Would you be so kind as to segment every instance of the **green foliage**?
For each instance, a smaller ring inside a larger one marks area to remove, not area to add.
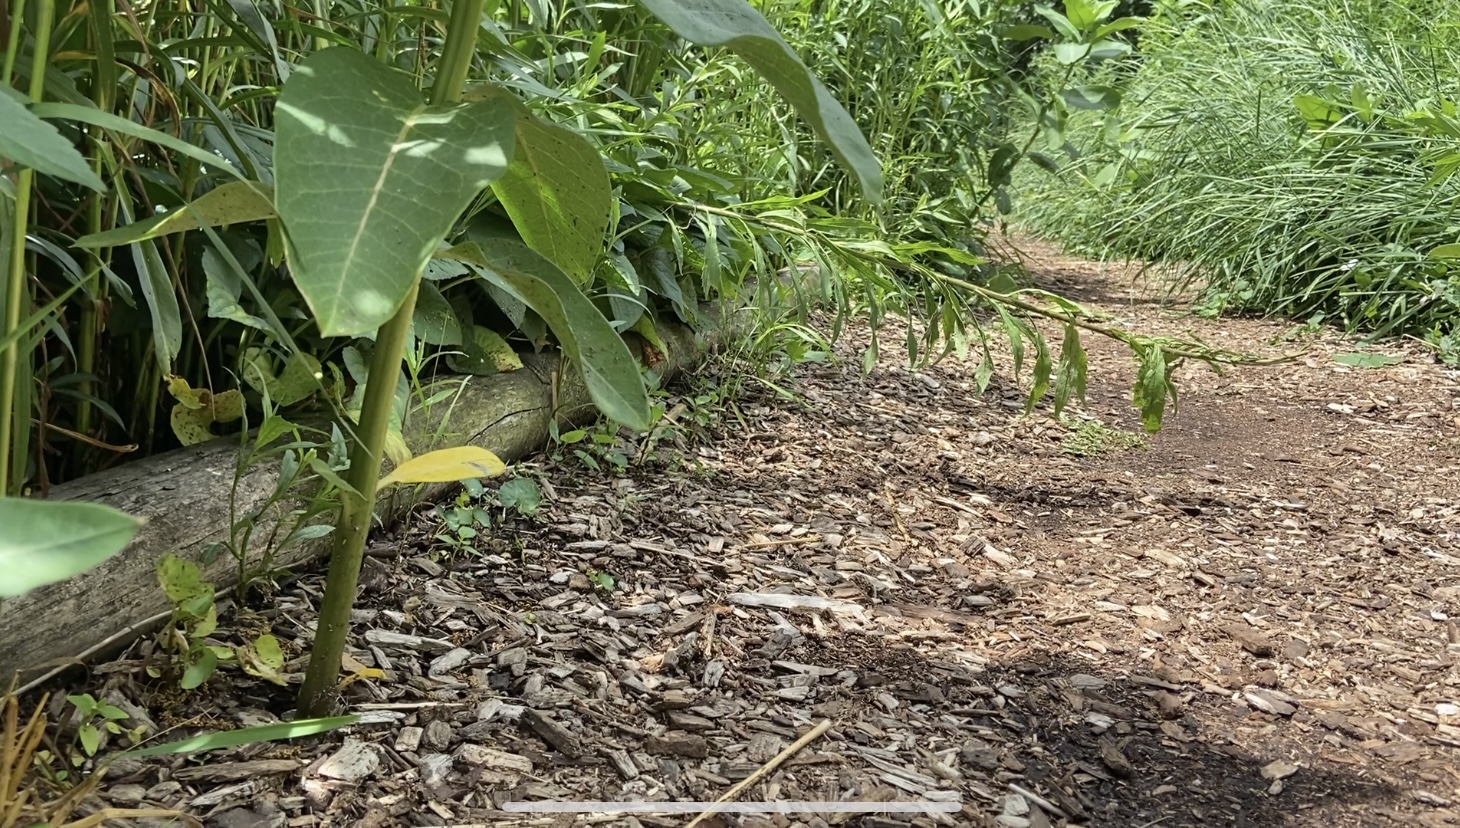
[[[1078,418],[1066,416],[1059,419],[1068,430],[1061,440],[1062,452],[1081,457],[1099,457],[1116,452],[1144,447],[1148,441],[1140,434],[1111,428],[1092,418]]]
[[[1220,3],[1167,1],[1142,26],[1137,54],[1085,74],[1084,81],[1120,90],[1124,101],[1116,116],[1073,112],[1058,141],[1073,152],[1056,178],[1030,167],[1022,173],[1021,219],[1037,230],[1079,250],[1167,263],[1160,273],[1174,288],[1202,284],[1205,313],[1257,311],[1308,319],[1317,315],[1347,328],[1424,338],[1453,362],[1460,297],[1454,286],[1460,153],[1460,120],[1455,95],[1436,79],[1460,76],[1460,61],[1442,21],[1457,19],[1460,3],[1405,0],[1240,0]]]
[[[0,526],[7,527],[0,535],[0,599],[22,595],[36,588],[65,580],[93,568],[121,551],[141,527],[141,521],[111,508],[94,504],[34,501],[20,498],[0,497]]]
[[[529,517],[535,514],[541,506],[541,490],[536,481],[526,477],[517,477],[502,484],[497,491],[497,499],[504,512],[513,511]]]
[[[399,308],[412,285],[470,200],[503,174],[513,154],[515,114],[506,101],[488,100],[453,106],[428,106],[409,77],[360,52],[347,48],[318,51],[301,62],[278,98],[275,148],[276,208],[286,227],[293,280],[311,308],[323,336],[368,334],[383,325]]]
[[[79,767],[88,759],[96,756],[106,735],[120,736],[123,732],[120,723],[130,717],[128,713],[113,705],[96,699],[90,694],[77,694],[66,696],[74,711],[77,722],[75,738],[75,745],[80,748],[80,752],[71,756],[72,765]],[[145,725],[140,725],[127,734],[131,743],[136,744],[145,733]]]
[[[157,635],[160,649],[169,655],[169,661],[160,668],[152,668],[155,675],[170,674],[184,691],[195,689],[211,678],[221,664],[234,663],[246,673],[282,686],[286,683],[279,672],[285,661],[278,641],[273,635],[265,633],[240,646],[217,643],[214,637],[219,625],[213,584],[202,579],[202,572],[195,563],[167,554],[159,560],[157,566],[158,581],[173,608],[170,621]]]

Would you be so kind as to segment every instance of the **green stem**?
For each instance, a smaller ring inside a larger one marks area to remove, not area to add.
[[[26,246],[30,204],[34,182],[34,170],[25,167],[17,175],[15,207],[10,242],[3,325],[0,329],[0,339],[7,339],[19,329],[27,297]],[[22,339],[16,339],[0,355],[0,496],[11,494],[19,481],[11,478],[12,463],[24,468],[24,457],[12,456],[18,428],[28,428],[27,411],[16,411],[18,400],[26,398],[19,393],[18,382],[30,382],[29,378],[21,379],[19,370],[22,351],[28,344]],[[32,102],[41,102],[54,16],[54,0],[41,0],[37,9],[34,53],[29,92]],[[23,19],[23,3],[17,1],[16,6],[21,13],[11,23],[18,29]],[[13,58],[7,55],[7,70]]]
[[[383,452],[405,345],[411,327],[419,286],[419,272],[398,311],[378,330],[347,479],[360,497],[341,492],[342,505],[308,670],[297,700],[301,717],[326,716],[332,707],[365,548],[371,526]],[[441,105],[459,102],[473,58],[484,0],[455,0],[443,51],[431,95],[431,103]]]
[[[366,542],[372,525],[373,508],[400,365],[406,339],[409,333],[419,283],[408,292],[400,311],[378,330],[356,436],[351,452],[347,480],[360,497],[342,491],[340,514],[307,674],[297,700],[301,717],[328,716],[334,700],[336,683],[344,650]]]
[[[91,435],[93,410],[91,400],[96,392],[94,377],[99,322],[97,311],[104,299],[105,286],[99,275],[109,256],[109,249],[94,251],[86,275],[87,295],[81,298],[77,366],[84,378],[78,388],[81,394],[77,412],[77,430],[84,435]],[[112,18],[115,12],[114,0],[102,0],[92,5],[91,11],[92,37],[97,58],[92,98],[101,111],[112,112],[116,83],[115,56],[112,40]],[[101,130],[93,128],[90,132],[95,155],[91,165],[99,177],[106,174],[106,168],[110,166],[110,146]],[[105,230],[106,197],[100,193],[90,195],[87,207],[88,234]]]

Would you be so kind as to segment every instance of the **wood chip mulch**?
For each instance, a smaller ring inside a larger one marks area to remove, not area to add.
[[[1457,519],[1460,376],[1413,345],[1380,347],[1403,362],[1369,370],[1335,362],[1355,341],[1274,321],[1197,318],[1162,304],[1124,273],[1033,247],[1035,273],[1123,325],[1271,355],[1311,347],[1306,357],[1273,367],[1179,370],[1180,408],[1148,446],[1072,453],[1078,422],[1138,430],[1128,399],[1133,366],[1118,344],[1089,339],[1091,392],[1060,424],[1044,409],[1023,417],[1023,391],[1006,384],[978,393],[971,363],[951,359],[919,373],[908,370],[887,330],[880,367],[861,376],[862,329],[846,334],[831,361],[797,369],[790,402],[747,382],[736,416],[723,415],[709,440],[693,439],[692,405],[678,410],[684,429],[623,475],[590,472],[570,451],[526,469],[548,481],[542,510],[478,540],[470,554],[442,547],[431,512],[377,540],[366,566],[351,657],[385,676],[353,681],[345,702],[363,723],[320,738],[188,758],[124,761],[112,769],[103,796],[118,806],[182,807],[211,826],[683,826],[693,815],[567,815],[504,813],[503,802],[529,800],[716,800],[824,719],[832,727],[741,794],[738,800],[935,800],[962,803],[955,814],[718,815],[700,825],[771,826],[1432,826],[1460,824],[1460,548]],[[147,654],[142,646],[111,668],[102,691],[160,726],[223,727],[274,720],[288,711],[294,692],[227,673],[187,698],[127,668]],[[268,610],[236,613],[237,627],[268,626],[299,657],[308,641],[322,581],[313,573],[287,585]]]

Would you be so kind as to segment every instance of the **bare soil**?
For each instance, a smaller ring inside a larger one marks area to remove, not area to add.
[[[1089,397],[1056,422],[1044,406],[1025,417],[1022,390],[1007,382],[978,393],[971,363],[952,359],[915,373],[891,346],[870,376],[860,375],[866,330],[850,330],[829,362],[798,367],[788,401],[752,384],[706,439],[694,439],[694,390],[675,414],[682,428],[622,474],[592,472],[570,451],[526,469],[549,482],[538,514],[515,518],[468,553],[443,547],[430,513],[378,540],[366,568],[352,658],[385,674],[352,682],[344,705],[367,721],[325,737],[188,758],[123,762],[110,773],[104,797],[116,804],[180,807],[215,826],[684,825],[692,815],[583,816],[504,813],[508,800],[716,800],[824,719],[831,728],[737,797],[739,801],[941,799],[963,803],[954,814],[716,815],[707,825],[987,826],[1432,826],[1460,824],[1460,545],[1457,541],[1457,373],[1402,342],[1372,349],[1403,360],[1378,369],[1343,366],[1333,356],[1361,350],[1351,338],[1277,321],[1197,318],[1143,290],[1129,274],[1032,247],[1034,275],[1134,330],[1198,337],[1216,346],[1271,355],[1309,349],[1279,366],[1179,370],[1180,407],[1143,447],[1118,438],[1140,427],[1128,400],[1134,365],[1121,345],[1089,337]],[[204,691],[182,699],[137,673],[145,646],[104,670],[106,691],[161,727],[224,727],[284,716],[294,691],[222,673]],[[321,583],[316,573],[288,585],[266,612],[238,614],[235,626],[270,627],[298,657],[309,639]]]

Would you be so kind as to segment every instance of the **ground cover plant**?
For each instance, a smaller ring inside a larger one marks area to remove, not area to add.
[[[1174,287],[1203,286],[1203,310],[1273,312],[1387,336],[1411,335],[1429,343],[1446,362],[1456,360],[1454,269],[1459,235],[1455,171],[1460,156],[1454,85],[1460,69],[1450,36],[1460,9],[1455,3],[1396,0],[1309,0],[1293,3],[1240,0],[1233,2],[1158,2],[1139,28],[1138,50],[1095,70],[1086,80],[1122,100],[1117,113],[1092,113],[1073,108],[1059,142],[1060,172],[1022,170],[1022,219],[1029,227],[1088,252],[1164,263],[1163,276]]]

